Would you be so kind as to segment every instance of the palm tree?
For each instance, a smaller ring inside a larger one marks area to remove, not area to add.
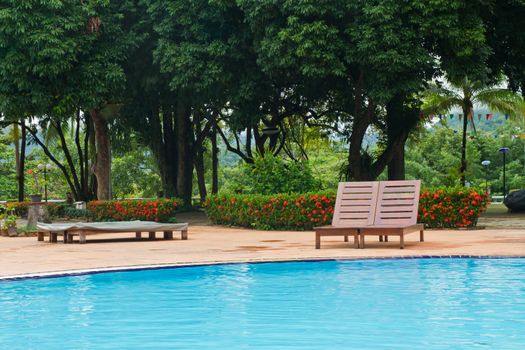
[[[461,152],[461,165],[460,169],[461,179],[461,184],[465,187],[467,166],[466,157],[467,131],[469,120],[475,131],[474,116],[474,106],[487,108],[492,111],[507,114],[514,116],[520,115],[523,111],[524,102],[522,97],[518,94],[508,89],[499,87],[499,84],[487,85],[480,82],[472,81],[467,78],[455,81],[451,81],[448,88],[434,83],[424,94],[424,103],[422,112],[426,115],[433,115],[446,114],[452,110],[457,108],[461,108],[463,113],[463,126]]]

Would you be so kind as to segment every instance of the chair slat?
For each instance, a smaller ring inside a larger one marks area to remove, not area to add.
[[[420,187],[420,180],[412,181],[382,181],[379,186],[378,200],[374,222],[374,226],[401,226],[414,225],[417,221],[417,217]],[[403,191],[398,190],[402,187]]]
[[[381,193],[381,197],[383,200],[388,199],[415,199],[415,195],[412,191],[412,193]]]
[[[332,223],[333,227],[361,227],[373,224],[375,215],[379,184],[378,182],[343,182],[339,184],[338,190]]]

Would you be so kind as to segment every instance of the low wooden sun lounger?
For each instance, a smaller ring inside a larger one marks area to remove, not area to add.
[[[364,248],[365,244],[365,236],[370,235],[379,236],[380,241],[384,240],[388,242],[388,236],[400,236],[400,249],[404,249],[404,235],[413,232],[420,231],[420,242],[424,241],[424,224],[417,224],[418,207],[421,181],[417,180],[413,181],[381,181],[379,185],[377,205],[375,211],[375,217],[373,225],[363,227],[359,229],[360,241],[360,248]]]
[[[379,182],[343,182],[339,183],[333,217],[331,226],[316,227],[316,249],[320,249],[322,236],[344,236],[345,242],[348,242],[348,236],[354,236],[354,246],[359,248],[359,241],[358,236],[360,227],[368,226],[373,224],[374,216],[376,205]]]
[[[173,231],[180,231],[182,240],[188,240],[188,223],[180,223],[174,224],[143,221],[124,221],[122,222],[108,222],[86,223],[58,224],[49,224],[37,223],[38,235],[38,241],[43,241],[46,233],[48,233],[50,242],[55,244],[58,240],[58,235],[62,235],[65,243],[73,243],[73,236],[78,236],[81,244],[86,243],[86,235],[123,233],[134,232],[137,239],[142,238],[142,232],[148,232],[150,239],[155,239],[156,232],[163,232],[164,238],[169,240],[173,239]]]
[[[424,224],[417,224],[417,218],[420,188],[420,180],[412,181],[351,182],[339,183],[332,225],[315,228],[316,234],[316,249],[319,249],[321,236],[344,236],[347,242],[350,235],[354,236],[354,247],[365,248],[365,235],[373,235],[378,236],[380,241],[388,242],[388,235],[400,236],[400,248],[404,249],[404,235],[416,231],[420,231],[420,241],[424,241]]]

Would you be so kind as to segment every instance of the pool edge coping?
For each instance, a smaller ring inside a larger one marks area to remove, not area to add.
[[[458,254],[450,255],[417,255],[395,256],[373,256],[343,257],[303,257],[299,258],[265,259],[224,260],[218,261],[186,262],[137,265],[110,266],[97,268],[81,269],[62,270],[32,273],[19,274],[0,276],[0,282],[7,282],[38,279],[69,277],[116,272],[127,272],[168,269],[222,265],[252,264],[275,263],[298,262],[348,261],[383,260],[403,260],[426,259],[521,259],[525,259],[525,255],[480,255]]]

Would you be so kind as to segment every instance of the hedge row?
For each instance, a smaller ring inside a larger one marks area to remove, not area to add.
[[[207,214],[212,223],[269,230],[309,230],[316,226],[329,225],[332,219],[335,201],[335,192],[323,192],[321,193],[261,195],[223,194],[210,196],[205,204]],[[477,219],[486,208],[488,204],[487,196],[473,189],[459,189],[449,188],[422,191],[420,199],[418,222],[424,223],[426,227],[435,228],[450,228],[473,227],[477,225]]]
[[[488,195],[474,189],[465,189],[443,188],[434,190],[422,191],[420,196],[418,221],[424,223],[426,227],[435,228],[450,228],[475,227],[482,212],[484,212],[489,204]]]
[[[138,220],[164,222],[174,222],[176,213],[182,206],[182,201],[179,199],[158,199],[154,200],[134,200],[112,201],[92,201],[87,204],[87,209],[91,218],[95,221],[117,221]]]
[[[321,193],[289,194],[267,195],[222,195],[210,196],[205,204],[206,212],[212,223],[247,227],[269,230],[275,229],[292,230],[306,230],[317,226],[330,224],[333,214],[335,195],[332,191]]]

